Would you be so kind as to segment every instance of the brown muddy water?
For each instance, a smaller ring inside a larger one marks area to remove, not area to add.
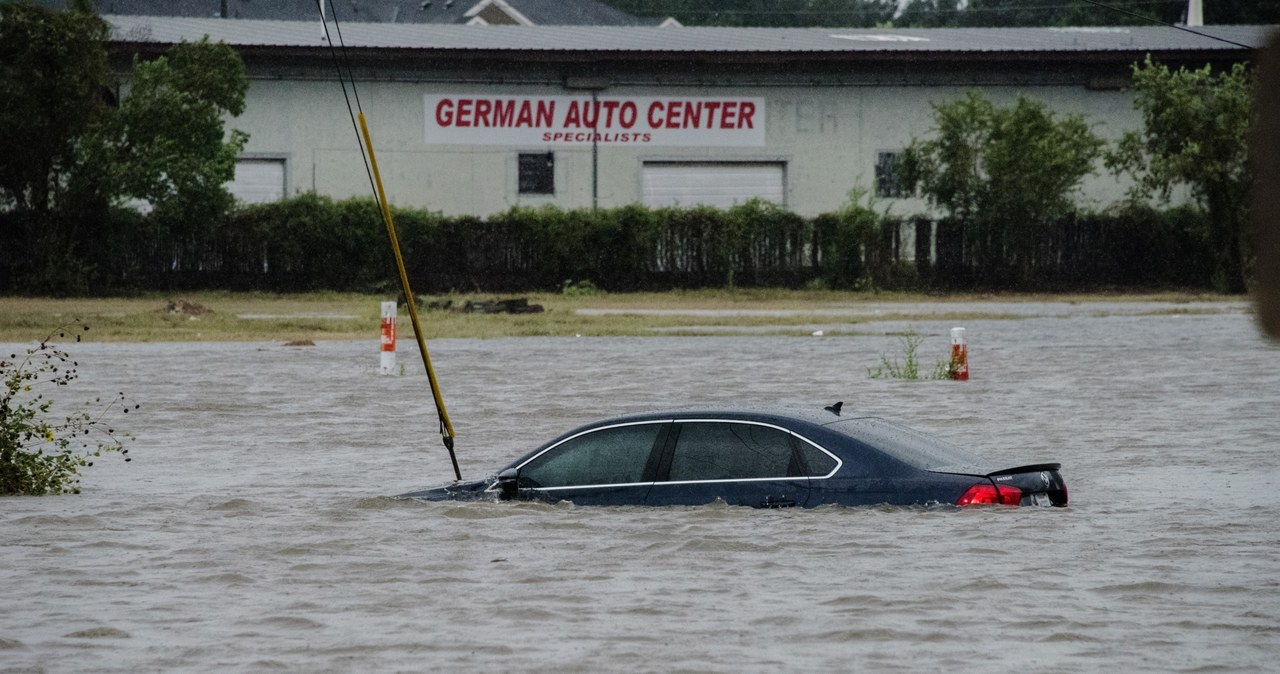
[[[950,322],[861,323],[870,337],[688,337],[441,340],[430,344],[456,430],[463,477],[479,477],[543,440],[596,417],[690,403],[844,404],[947,437],[997,462],[1062,461],[1072,500],[1070,509],[836,508],[766,511],[719,506],[651,509],[496,503],[426,504],[389,497],[452,477],[436,431],[427,383],[410,341],[401,341],[402,376],[379,376],[376,325],[367,340],[290,349],[273,343],[85,344],[74,347],[84,376],[67,394],[124,391],[143,405],[120,424],[135,433],[130,465],[111,458],[87,471],[82,496],[0,499],[0,671],[566,671],[761,672],[792,671],[1276,671],[1280,644],[1280,350],[1261,339],[1246,305],[1232,303],[1206,313],[1170,315],[1168,305],[1131,305],[1120,311],[1042,307],[1021,319],[968,322],[971,382],[870,380],[866,369],[902,352],[896,330],[920,330],[925,365],[946,356]]]

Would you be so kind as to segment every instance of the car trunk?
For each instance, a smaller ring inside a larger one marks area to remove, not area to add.
[[[1057,463],[1041,463],[996,470],[966,466],[935,467],[931,472],[975,477],[974,485],[956,501],[956,505],[1003,504],[1010,505],[1049,505],[1063,507],[1068,505],[1068,490],[1060,471],[1061,466]]]

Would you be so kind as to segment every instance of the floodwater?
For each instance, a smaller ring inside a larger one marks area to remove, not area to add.
[[[563,338],[434,341],[430,346],[454,424],[463,477],[479,477],[546,438],[596,417],[690,403],[844,404],[947,437],[996,462],[1060,461],[1071,491],[1071,508],[872,508],[764,511],[720,506],[651,509],[503,503],[427,504],[388,497],[453,477],[412,340],[400,342],[404,375],[379,376],[376,325],[368,340],[291,349],[274,343],[74,344],[84,377],[62,395],[125,392],[143,406],[116,423],[135,433],[129,465],[113,457],[86,471],[82,496],[0,499],[0,671],[630,671],[696,672],[857,671],[1276,671],[1280,645],[1280,349],[1263,341],[1244,303],[1179,314],[1154,303],[1117,312],[1020,305],[1021,319],[968,322],[971,382],[870,380],[866,369],[903,352],[896,332],[912,328],[927,336],[919,351],[926,366],[947,356],[949,322],[859,323],[866,336]]]

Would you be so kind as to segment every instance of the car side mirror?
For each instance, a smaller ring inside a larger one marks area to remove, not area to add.
[[[500,472],[497,477],[497,481],[499,497],[504,500],[515,498],[518,493],[518,483],[519,471],[515,468],[507,468]]]

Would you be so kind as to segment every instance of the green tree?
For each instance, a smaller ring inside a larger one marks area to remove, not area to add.
[[[1079,114],[1059,120],[1042,104],[1020,96],[1012,107],[998,109],[982,94],[973,90],[957,101],[933,105],[935,126],[931,139],[914,141],[904,154],[904,169],[907,182],[919,185],[929,203],[966,224],[968,247],[979,271],[989,278],[1011,273],[1016,281],[1028,281],[1045,226],[1074,211],[1074,195],[1084,177],[1091,174],[1104,145]]]
[[[0,114],[0,233],[7,245],[0,247],[0,277],[15,287],[44,292],[75,292],[85,289],[94,252],[101,250],[110,208],[136,198],[154,206],[151,221],[162,223],[182,241],[197,242],[233,203],[224,185],[234,177],[235,160],[248,138],[242,132],[224,130],[224,116],[241,114],[248,81],[238,55],[226,45],[203,41],[176,45],[166,56],[150,61],[135,60],[128,93],[114,109],[113,78],[105,49],[110,27],[95,15],[89,0],[76,0],[69,12],[53,12],[25,3],[0,3]]]
[[[1133,67],[1135,106],[1143,118],[1143,129],[1126,133],[1107,157],[1107,166],[1119,174],[1131,174],[1135,181],[1130,193],[1135,200],[1144,200],[1156,194],[1166,202],[1177,188],[1184,188],[1208,214],[1209,236],[1216,262],[1215,284],[1221,291],[1239,293],[1246,291],[1246,263],[1249,253],[1245,229],[1249,220],[1249,197],[1255,181],[1247,142],[1253,117],[1254,75],[1242,64],[1236,64],[1228,70],[1216,72],[1208,66],[1197,70],[1172,69],[1149,58]]]
[[[87,1],[80,1],[70,12],[53,12],[28,4],[0,4],[0,101],[0,209],[0,238],[7,242],[0,253],[0,271],[8,271],[11,278],[38,276],[74,254],[75,242],[68,220],[55,216],[75,165],[79,138],[110,111],[105,104],[111,76],[104,44],[110,28],[96,16]]]
[[[36,495],[79,492],[79,471],[107,452],[128,455],[120,435],[107,423],[106,414],[117,408],[125,414],[139,405],[130,406],[122,393],[105,405],[100,397],[85,409],[72,413],[59,420],[53,414],[55,393],[67,387],[78,378],[78,364],[65,349],[52,343],[54,337],[66,337],[68,331],[87,331],[88,327],[77,321],[57,330],[21,354],[0,355],[0,494]],[[76,342],[80,342],[80,334],[74,334]]]
[[[234,202],[225,185],[234,178],[236,160],[249,136],[239,130],[225,131],[223,117],[242,114],[248,83],[242,60],[224,43],[211,43],[207,37],[197,42],[176,44],[167,55],[147,62],[135,57],[129,91],[114,114],[84,141],[83,172],[88,191],[100,190],[114,200],[133,199],[149,202],[154,208],[153,217],[166,225],[184,247],[197,247]]]
[[[1211,3],[1205,3],[1204,10],[1204,19],[1206,24],[1214,25],[1223,24],[1275,24],[1280,23],[1280,4],[1270,0],[1216,0]]]
[[[927,28],[950,27],[959,25],[961,11],[960,0],[909,0],[902,10],[894,19],[894,27],[920,27]]]

